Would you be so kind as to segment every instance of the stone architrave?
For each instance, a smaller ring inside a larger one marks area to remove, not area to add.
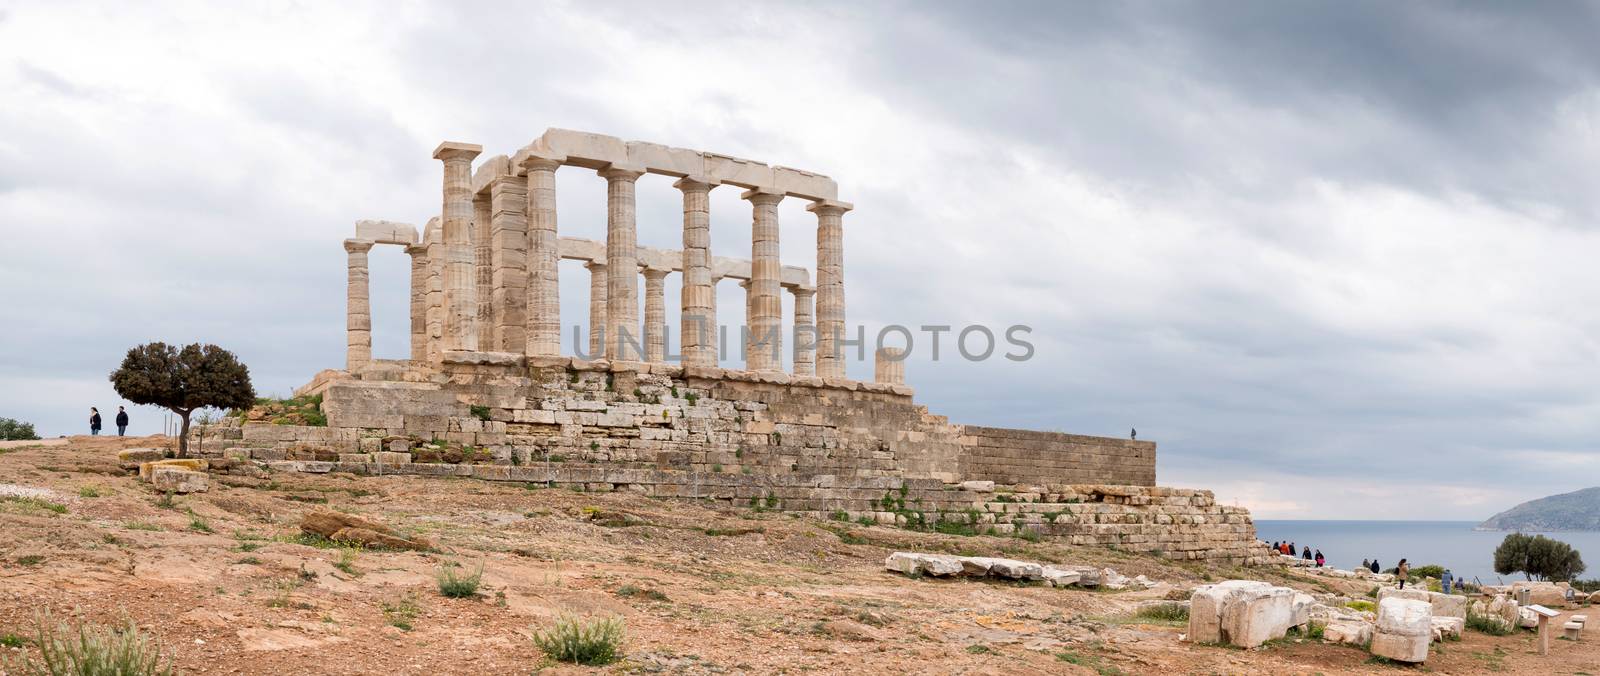
[[[709,191],[717,185],[702,178],[685,177],[672,184],[683,192],[683,230],[680,343],[683,364],[690,366],[712,366],[716,364],[715,344],[716,336],[715,291],[712,276],[710,245]]]
[[[606,252],[608,269],[607,312],[605,327],[605,357],[615,361],[639,361],[641,357],[635,345],[640,341],[639,328],[636,203],[636,181],[643,174],[643,170],[614,164],[598,172],[607,182],[608,207]]]
[[[795,329],[793,371],[794,375],[809,376],[815,374],[815,363],[817,339],[814,315],[815,291],[810,289],[793,286],[790,290],[794,298],[794,325]]]
[[[478,145],[445,141],[436,149],[433,156],[444,164],[442,222],[444,251],[443,272],[444,330],[442,350],[448,351],[459,350],[474,351],[478,349],[478,332],[475,266],[471,225],[473,216],[471,162],[483,149]]]
[[[753,215],[751,273],[749,300],[750,312],[746,322],[750,333],[750,350],[746,356],[747,370],[759,372],[781,371],[782,337],[781,333],[782,319],[780,289],[779,234],[778,205],[785,195],[750,190],[744,193],[743,198],[751,202]]]
[[[812,203],[807,209],[817,215],[816,322],[818,328],[817,375],[826,378],[845,378],[845,361],[841,343],[845,333],[845,299],[843,275],[843,248],[842,215],[853,207],[847,203],[823,200]]]
[[[375,244],[369,240],[348,239],[343,242],[347,254],[347,370],[353,371],[371,361],[372,352],[368,253]]]
[[[557,356],[560,351],[560,328],[559,275],[560,248],[557,222],[555,173],[564,158],[553,156],[530,155],[521,162],[527,173],[528,276],[526,354],[540,356]]]
[[[590,261],[584,265],[590,274],[588,343],[590,360],[605,357],[604,348],[608,306],[607,294],[609,283],[608,271],[605,263]]]
[[[646,267],[643,272],[645,279],[645,302],[644,323],[645,361],[652,363],[665,363],[665,338],[667,330],[664,301],[664,280],[668,271]]]
[[[405,252],[410,258],[410,292],[409,296],[410,340],[410,360],[417,362],[424,362],[428,356],[426,324],[428,263],[426,245],[414,244],[405,247]]]

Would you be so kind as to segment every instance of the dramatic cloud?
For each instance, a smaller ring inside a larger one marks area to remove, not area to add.
[[[885,325],[1032,326],[1033,360],[965,362],[946,333],[937,364],[921,331],[907,372],[920,400],[957,421],[1123,436],[1131,426],[1159,443],[1162,484],[1209,487],[1266,517],[1478,518],[1525,499],[1586,486],[1600,460],[1598,284],[1591,280],[1600,211],[1600,42],[1591,39],[1598,13],[1587,5],[912,3],[887,4],[649,3],[96,6],[22,3],[0,13],[0,278],[9,325],[0,335],[0,415],[31,420],[47,435],[81,432],[88,405],[116,406],[106,376],[128,346],[150,340],[216,342],[241,354],[264,392],[285,393],[343,359],[343,239],[359,217],[422,223],[439,208],[439,169],[428,153],[442,139],[483,143],[488,154],[513,152],[552,125],[703,149],[829,173],[858,209],[845,218],[849,316],[873,332]],[[378,356],[405,355],[405,255],[382,247],[373,254]],[[558,175],[562,234],[603,238],[604,181],[568,168]],[[641,242],[678,247],[678,196],[665,180],[639,183]],[[713,247],[724,255],[749,255],[748,206],[726,187],[713,192]],[[794,202],[782,205],[784,262],[813,266],[814,218]],[[583,268],[564,264],[563,314],[568,326],[587,317]],[[718,298],[726,324],[742,319],[742,297],[730,283]],[[135,432],[160,431],[158,412],[136,409]]]

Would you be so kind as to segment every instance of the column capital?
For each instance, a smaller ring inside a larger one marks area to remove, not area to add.
[[[852,210],[854,208],[852,203],[842,202],[831,200],[817,200],[806,207],[806,210],[820,215],[831,215],[836,216]]]
[[[530,171],[546,170],[552,171],[564,165],[567,159],[565,155],[560,155],[539,151],[525,149],[518,152],[513,161],[514,165]]]
[[[628,165],[613,163],[597,172],[600,176],[608,181],[619,181],[634,182],[645,173],[644,167],[636,165]]]
[[[803,298],[813,296],[815,293],[815,289],[798,286],[790,286],[785,287],[791,294],[797,298]]]
[[[766,191],[762,189],[750,189],[741,194],[742,199],[748,200],[757,205],[777,205],[786,195],[782,193],[775,193]]]
[[[685,192],[707,192],[712,189],[721,185],[721,180],[713,177],[699,175],[693,175],[680,178],[672,184],[673,187]]]
[[[480,155],[483,149],[481,145],[458,142],[447,141],[441,143],[435,150],[433,154],[434,159],[446,161],[459,160],[469,161]]]
[[[662,280],[672,271],[659,268],[647,267],[642,267],[642,275],[648,280]]]
[[[374,240],[354,239],[346,239],[343,243],[344,249],[350,253],[364,253],[372,249],[375,244]]]
[[[419,243],[404,246],[404,252],[413,257],[420,255],[426,255],[427,251],[427,243]]]
[[[605,260],[588,260],[583,263],[584,267],[592,271],[596,269],[603,269],[607,267]]]

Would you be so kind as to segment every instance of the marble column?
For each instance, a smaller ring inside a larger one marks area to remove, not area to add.
[[[562,165],[555,158],[531,156],[524,160],[522,165],[527,171],[528,229],[528,277],[526,351],[527,355],[554,356],[560,355],[559,240],[557,225],[555,172]]]
[[[904,349],[885,347],[877,350],[875,354],[875,381],[880,383],[893,384],[904,384]]]
[[[589,318],[589,344],[588,353],[590,359],[604,358],[604,334],[606,330],[608,305],[607,293],[609,282],[607,264],[590,261],[584,265],[590,271]]]
[[[494,323],[488,349],[502,352],[523,353],[526,347],[526,330],[528,310],[528,212],[526,182],[521,176],[501,175],[492,179],[488,186],[491,208],[489,239],[491,274],[489,297]]]
[[[475,268],[472,231],[473,199],[471,192],[471,162],[483,150],[479,145],[451,142],[444,142],[435,151],[433,157],[443,162],[443,197],[442,220],[444,249],[443,290],[445,323],[442,350],[478,350],[478,331]]]
[[[424,232],[424,246],[426,250],[426,263],[427,267],[424,285],[425,305],[424,309],[425,327],[426,359],[430,362],[436,362],[440,359],[445,330],[445,308],[443,286],[443,271],[445,255],[445,246],[442,235],[442,227],[439,216],[431,218]]]
[[[473,196],[473,217],[471,232],[474,266],[474,293],[476,300],[476,318],[479,350],[495,350],[494,336],[495,320],[491,294],[492,269],[491,265],[490,224],[492,213],[490,196],[485,192]]]
[[[717,290],[720,283],[723,278],[719,276],[711,276],[709,283],[710,289],[708,297],[708,325],[705,337],[705,350],[707,361],[706,366],[717,367],[719,363],[721,328],[717,321]]]
[[[794,286],[790,290],[794,298],[794,315],[795,339],[793,363],[793,371],[794,375],[809,376],[816,374],[814,369],[817,341],[814,316],[814,290]]]
[[[782,351],[778,206],[785,195],[749,190],[742,196],[751,202],[753,215],[750,299],[750,313],[747,320],[751,335],[751,351],[747,353],[746,368],[751,371],[766,372],[781,371],[781,349]]]
[[[667,328],[666,323],[664,299],[664,280],[669,271],[659,269],[645,268],[643,272],[645,282],[644,335],[645,361],[652,363],[665,363],[666,332]]]
[[[746,370],[753,370],[750,365],[753,341],[753,333],[750,327],[750,319],[753,314],[753,297],[751,280],[746,279],[738,282],[738,286],[743,290],[745,301],[745,321],[740,332],[741,346],[741,355],[746,363]]]
[[[816,322],[819,334],[816,362],[817,375],[827,378],[846,378],[844,353],[839,343],[845,337],[845,299],[843,277],[843,252],[842,215],[853,207],[847,203],[818,200],[806,208],[817,215]]]
[[[410,329],[410,359],[415,362],[423,362],[427,360],[427,345],[426,322],[428,261],[426,254],[426,246],[422,244],[413,244],[405,247],[405,253],[410,256],[410,302],[409,307]]]
[[[605,356],[612,361],[638,361],[642,358],[635,345],[640,341],[639,328],[637,243],[635,182],[643,174],[642,170],[613,165],[600,171],[599,175],[607,180],[608,209],[606,251],[608,271],[607,312],[605,327]]]
[[[370,240],[346,239],[343,244],[347,254],[347,370],[352,371],[372,361],[368,253],[375,244]]]
[[[716,346],[715,288],[712,281],[711,270],[709,203],[709,192],[716,184],[687,176],[673,184],[683,192],[683,231],[680,342],[683,366],[714,366]]]

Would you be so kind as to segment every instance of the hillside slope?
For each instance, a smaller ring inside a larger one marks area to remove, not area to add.
[[[1478,526],[1483,529],[1529,531],[1600,531],[1600,487],[1593,487],[1569,493],[1554,495],[1523,503],[1493,516]]]

